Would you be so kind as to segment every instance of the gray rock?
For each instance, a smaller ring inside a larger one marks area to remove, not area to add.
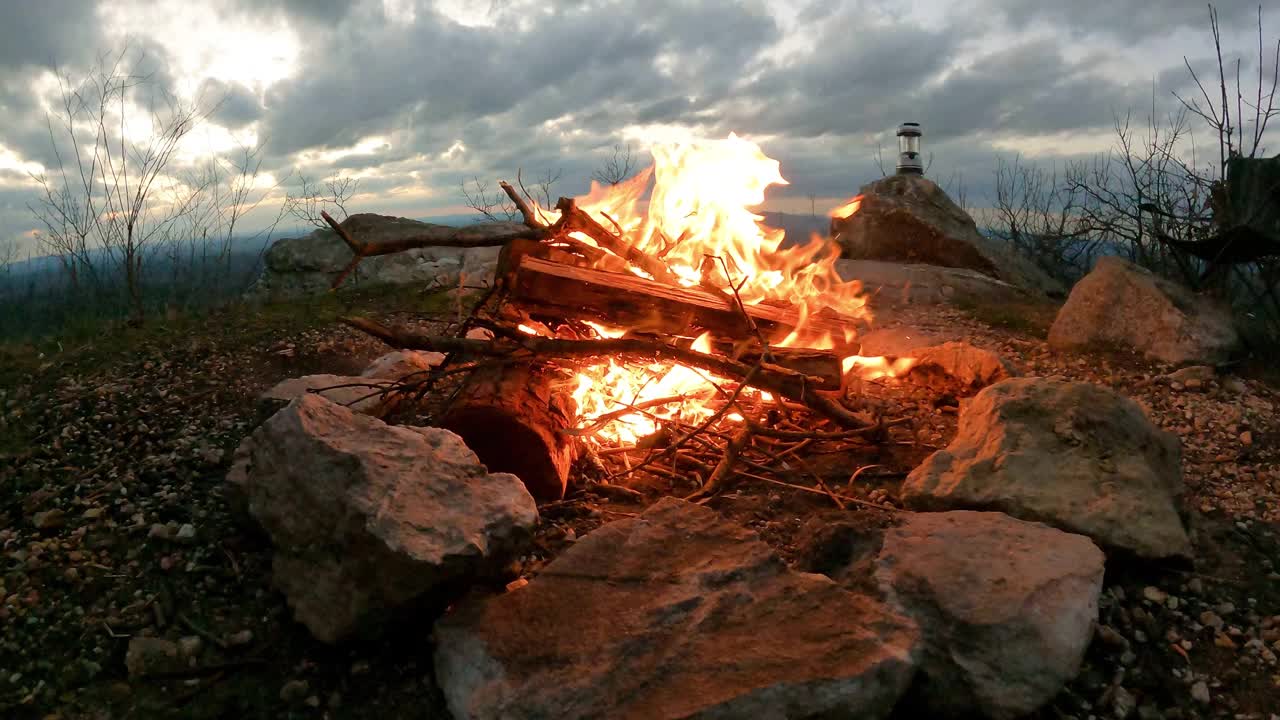
[[[378,393],[390,384],[375,377],[352,377],[327,374],[317,374],[284,380],[263,393],[259,400],[271,403],[288,403],[304,395],[319,395],[335,403],[348,407],[356,412],[377,416],[386,409],[389,402]]]
[[[979,392],[962,408],[957,436],[949,447],[935,453],[909,475],[902,488],[902,499],[909,508],[929,510],[968,509],[998,510],[1021,519],[1044,522],[1067,531],[1087,535],[1106,548],[1119,548],[1145,558],[1190,557],[1191,545],[1177,510],[1182,488],[1181,451],[1177,438],[1153,425],[1134,402],[1098,385],[1039,378],[1015,378],[998,383]]]
[[[1206,705],[1211,702],[1211,696],[1206,682],[1201,680],[1194,683],[1190,689],[1191,696],[1195,701],[1201,704]]]
[[[59,529],[65,526],[67,522],[67,513],[59,507],[45,511],[35,512],[32,516],[32,523],[34,527],[40,530],[54,530]]]
[[[125,664],[130,677],[137,678],[173,672],[183,669],[184,665],[178,644],[162,638],[135,636],[130,639],[126,653]]]
[[[911,381],[933,386],[945,386],[958,385],[963,391],[976,391],[993,383],[1015,376],[1017,372],[1010,363],[996,353],[961,342],[952,342],[917,349],[910,352],[910,357],[915,361],[905,376]]]
[[[283,685],[279,694],[280,699],[285,702],[292,703],[298,702],[307,696],[309,689],[309,683],[303,679],[295,679],[287,682]]]
[[[203,641],[201,637],[197,636],[186,636],[179,639],[178,644],[179,650],[181,657],[189,661],[198,657],[203,649]]]
[[[1200,365],[1196,365],[1182,368],[1163,377],[1171,382],[1176,382],[1185,385],[1192,382],[1197,382],[1201,384],[1209,382],[1215,378],[1216,372],[1212,366]]]
[[[370,364],[362,373],[362,377],[396,381],[413,374],[418,373],[441,364],[445,358],[443,353],[408,350],[397,350],[379,357]]]
[[[845,218],[833,218],[831,228],[832,237],[839,243],[847,257],[876,260],[884,260],[971,269],[1021,288],[1044,295],[1062,296],[1066,289],[1029,259],[979,232],[973,219],[928,178],[916,175],[890,175],[863,186],[859,191],[862,199],[857,211]]]
[[[1015,718],[1031,713],[1053,698],[1076,675],[1093,634],[1104,569],[1104,555],[1088,538],[1008,517],[1001,513],[959,511],[910,515],[900,526],[887,530],[875,562],[875,577],[921,627],[925,648],[921,661],[921,680],[909,695],[926,717],[948,717],[975,710],[990,718]]]
[[[320,640],[331,643],[409,612],[428,612],[457,597],[460,585],[498,576],[538,521],[535,504],[519,479],[509,474],[489,474],[470,449],[454,434],[441,429],[392,426],[351,411],[316,395],[303,395],[265,422],[250,438],[237,472],[251,515],[264,527],[274,543],[273,580],[285,595],[296,616]]]
[[[1104,256],[1089,274],[1076,284],[1051,327],[1048,338],[1050,346],[1059,349],[1079,349],[1098,344],[1112,344],[1130,347],[1156,360],[1174,364],[1217,364],[1228,360],[1239,345],[1239,337],[1229,311],[1209,298],[1197,295],[1188,289],[1120,258]]]
[[[436,675],[454,718],[731,718],[886,717],[911,680],[919,632],[910,621],[874,599],[845,591],[826,577],[793,571],[751,532],[726,521],[710,509],[668,497],[639,517],[613,522],[581,538],[524,587],[499,596],[469,599],[436,624]]]
[[[955,305],[1011,302],[1024,303],[1036,296],[1028,291],[973,270],[921,264],[845,258],[836,261],[836,270],[845,281],[858,280],[868,294],[869,305],[874,308],[907,305]]]
[[[428,247],[366,258],[344,282],[345,287],[397,284],[427,286],[435,284],[456,285],[460,277],[465,275],[468,284],[487,284],[491,282],[499,247],[466,248]],[[282,296],[327,292],[333,281],[352,259],[351,251],[332,229],[322,228],[302,237],[277,240],[265,253],[263,271],[250,292],[253,296]],[[376,243],[443,229],[443,226],[402,218],[372,214],[358,214],[343,223],[361,241]]]

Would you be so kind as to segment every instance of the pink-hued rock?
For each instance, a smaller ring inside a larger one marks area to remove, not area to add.
[[[394,426],[354,412],[314,394],[302,395],[265,422],[239,449],[229,480],[240,487],[251,515],[264,527],[274,543],[273,580],[285,595],[296,616],[321,641],[334,643],[365,629],[373,629],[394,616],[423,608],[437,611],[475,580],[498,577],[529,535],[538,518],[535,503],[520,480],[511,474],[490,474],[460,438],[444,429]]]
[[[1043,522],[1067,531],[1086,535],[1105,548],[1121,549],[1145,558],[1190,557],[1191,545],[1178,511],[1183,486],[1180,443],[1175,436],[1155,426],[1135,402],[1099,385],[1040,378],[1013,378],[988,387],[971,398],[961,409],[957,434],[951,445],[927,458],[904,482],[901,495],[909,508],[925,510],[997,510],[1021,519]]]
[[[1133,348],[1154,359],[1173,364],[1216,364],[1226,361],[1239,346],[1240,340],[1229,310],[1210,298],[1197,295],[1188,289],[1121,258],[1105,257],[1100,259],[1093,270],[1075,285],[1050,329],[1048,340],[1050,346],[1059,349],[1078,349],[1100,344],[1120,345]]]
[[[454,717],[474,719],[593,718],[886,718],[913,676],[919,635],[913,623],[875,598],[848,592],[826,577],[793,571],[752,532],[728,522],[713,510],[670,497],[654,505],[638,518],[615,521],[581,538],[525,586],[502,595],[466,600],[436,624],[435,673]]]

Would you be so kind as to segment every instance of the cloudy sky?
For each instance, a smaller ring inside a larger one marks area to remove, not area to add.
[[[152,82],[182,98],[222,101],[172,161],[175,167],[245,144],[263,146],[262,190],[303,173],[319,178],[341,174],[362,179],[353,209],[417,217],[462,212],[459,184],[471,176],[492,179],[560,170],[559,195],[585,193],[591,172],[621,142],[641,153],[654,142],[737,133],[759,141],[792,184],[774,191],[766,208],[808,213],[812,194],[821,213],[879,174],[872,157],[879,141],[892,165],[893,128],[903,120],[920,121],[935,159],[929,175],[944,183],[963,176],[971,204],[981,205],[990,188],[996,155],[1017,153],[1046,163],[1110,147],[1113,113],[1134,110],[1172,110],[1171,91],[1189,91],[1183,56],[1201,68],[1213,57],[1203,0],[737,0],[437,0],[141,0],[8,0],[0,39],[0,240],[28,240],[37,223],[26,206],[39,198],[31,177],[55,166],[45,116],[58,100],[57,69],[75,80],[102,55],[126,48]],[[1246,75],[1256,51],[1256,2],[1218,2],[1228,54],[1244,56]],[[272,196],[255,223],[280,205]]]

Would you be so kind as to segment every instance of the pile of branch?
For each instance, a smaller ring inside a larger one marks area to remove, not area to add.
[[[490,340],[431,335],[411,330],[392,328],[364,318],[346,316],[341,322],[381,340],[393,348],[442,352],[461,359],[481,357],[499,358],[514,362],[533,362],[569,358],[608,357],[674,361],[724,377],[739,379],[742,384],[772,393],[797,403],[845,427],[859,427],[864,423],[840,402],[839,387],[831,388],[827,380],[782,366],[761,361],[751,367],[737,360],[657,341],[627,338],[587,340],[532,336],[495,338]]]
[[[612,448],[596,457],[612,454],[625,465],[611,476],[613,481],[637,471],[674,477],[688,472],[698,479],[700,498],[713,497],[738,477],[776,475],[802,461],[783,459],[813,442],[856,443],[883,438],[887,426],[845,406],[840,355],[833,351],[771,347],[765,335],[789,332],[800,324],[800,314],[788,306],[743,303],[723,258],[707,257],[702,276],[714,278],[698,288],[682,287],[666,263],[635,248],[616,221],[608,228],[568,197],[556,202],[554,219],[505,181],[500,185],[520,211],[525,225],[494,223],[460,230],[442,229],[381,244],[360,243],[342,225],[324,216],[353,251],[354,259],[335,285],[364,257],[431,245],[462,247],[503,244],[497,282],[452,334],[431,334],[349,316],[342,322],[399,349],[446,353],[446,363],[398,383],[391,391],[400,397],[424,399],[447,379],[457,380],[450,395],[433,417],[436,424],[455,430],[492,470],[517,473],[540,501],[562,497],[571,465],[582,450],[600,446],[588,440],[608,424],[634,412],[651,413],[660,406],[687,401],[681,397],[652,400],[583,420],[564,393],[567,372],[601,357],[638,365],[677,363],[706,373],[718,396],[707,400],[714,414],[695,428],[670,418],[659,421],[662,431],[642,448]],[[846,335],[843,317],[807,317],[806,328],[835,337]],[[797,412],[809,413],[831,429],[807,430],[795,424],[778,425],[778,418]],[[622,338],[600,338],[590,320],[630,329]],[[706,331],[716,340],[710,353],[691,348],[691,336]],[[746,387],[770,394],[772,409],[760,408],[764,395],[743,397]],[[516,330],[522,318],[546,330],[536,335]],[[823,485],[821,491],[844,507],[845,500]],[[641,449],[648,455],[633,465],[628,453]],[[467,332],[478,327],[490,330],[488,337],[476,337]],[[746,420],[727,420],[732,410]]]

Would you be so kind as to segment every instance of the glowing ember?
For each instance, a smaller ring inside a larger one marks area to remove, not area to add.
[[[846,357],[842,360],[843,370],[846,375],[855,374],[863,380],[874,380],[886,377],[891,378],[901,377],[917,363],[914,358],[898,358],[891,360],[885,357],[875,356],[861,356],[855,355]]]
[[[834,267],[840,253],[835,245],[815,235],[809,242],[783,248],[784,232],[764,227],[752,209],[762,203],[768,186],[785,184],[777,161],[767,157],[756,143],[731,135],[724,140],[654,146],[654,166],[615,186],[592,185],[589,195],[577,199],[577,207],[592,214],[602,225],[620,230],[624,242],[648,256],[662,260],[683,286],[698,286],[731,295],[735,286],[743,304],[752,305],[771,300],[784,302],[796,308],[801,321],[789,335],[766,339],[779,347],[838,348],[854,339],[851,321],[845,338],[817,337],[805,330],[806,321],[818,313],[870,320],[859,282],[844,282]],[[716,399],[726,382],[702,371],[671,363],[636,364],[611,360],[578,371],[573,394],[586,427],[593,427],[591,418],[618,413],[591,438],[596,442],[633,443],[673,419],[693,425],[713,415]],[[625,330],[587,323],[602,338],[620,337]],[[694,350],[710,352],[710,338],[704,335],[695,342]],[[846,359],[845,369],[865,368],[867,358]],[[839,211],[855,212],[861,198],[856,198]],[[520,330],[544,335],[543,329],[523,325]],[[742,422],[740,413],[728,413],[725,420]],[[574,238],[595,245],[589,237],[575,232]],[[632,267],[632,272],[647,277],[642,270]],[[882,374],[893,375],[892,366]]]

